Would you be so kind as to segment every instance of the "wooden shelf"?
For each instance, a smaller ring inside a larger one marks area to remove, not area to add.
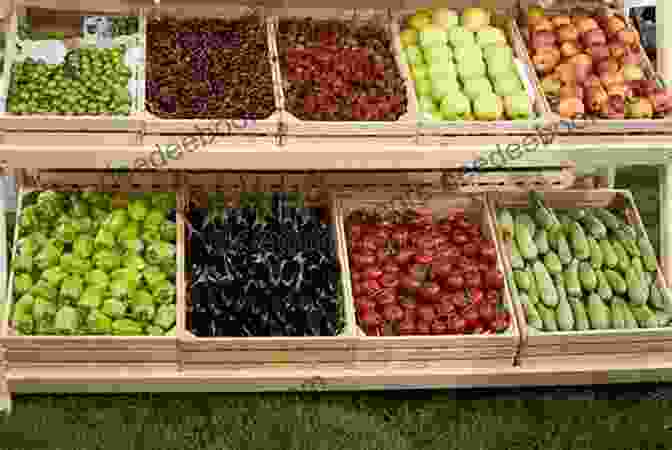
[[[12,368],[7,374],[10,392],[138,392],[148,391],[179,392],[215,391],[234,392],[305,390],[337,390],[346,391],[392,389],[443,388],[464,388],[506,386],[542,386],[667,381],[672,380],[672,356],[660,353],[618,359],[611,355],[595,356],[564,356],[560,359],[549,359],[524,368],[507,366],[482,368],[469,367],[457,368],[440,361],[424,362],[361,362],[349,364],[293,365],[269,365],[222,367],[216,370],[186,375],[173,367],[134,368],[114,366],[86,367],[64,369],[56,365],[25,368]]]
[[[367,143],[365,139],[288,138],[287,146],[278,146],[270,139],[249,137],[227,137],[191,153],[184,153],[181,159],[168,161],[162,168],[174,170],[218,170],[298,171],[315,170],[324,171],[347,170],[439,170],[463,168],[465,163],[497,151],[504,151],[522,143],[521,137],[479,137],[478,144],[471,144],[464,138],[444,138],[427,145],[417,145],[411,137],[405,143],[397,138],[377,139],[375,143]],[[672,141],[669,136],[641,136],[640,142],[624,143],[623,137],[613,136],[591,137],[592,143],[585,137],[561,136],[550,146],[539,145],[526,153],[521,151],[520,159],[508,161],[505,168],[538,168],[553,167],[567,161],[574,161],[579,171],[588,171],[597,168],[625,166],[644,164],[654,165],[672,163]],[[10,168],[61,169],[110,169],[113,161],[127,161],[130,169],[137,168],[133,161],[148,158],[157,148],[153,146],[110,145],[101,147],[91,142],[77,146],[45,146],[0,145],[0,161],[5,161]],[[177,142],[175,137],[163,137],[166,145]]]

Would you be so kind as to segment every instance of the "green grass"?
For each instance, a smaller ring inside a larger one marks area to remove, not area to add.
[[[0,449],[17,450],[27,449],[72,450],[78,449],[209,450],[336,450],[341,449],[394,450],[420,449],[424,450],[531,449],[669,449],[664,410],[671,406],[668,402],[590,401],[455,400],[450,394],[434,392],[413,400],[389,394],[346,395],[342,394],[302,395],[288,394],[242,395],[206,394],[66,397],[48,396],[22,397],[14,414],[0,428]]]
[[[95,450],[100,449],[127,450],[234,450],[356,450],[453,450],[504,449],[508,450],[659,449],[670,448],[672,420],[664,414],[672,406],[669,401],[583,400],[507,400],[474,391],[409,391],[380,393],[270,394],[169,394],[105,395],[20,395],[15,397],[13,416],[0,420],[0,450]],[[659,242],[656,168],[635,168],[619,172],[616,185],[633,191],[652,241]],[[595,389],[597,398],[610,398],[636,390],[626,385]],[[640,391],[657,391],[657,386],[641,387]],[[561,392],[556,398],[572,398]],[[508,397],[520,395],[509,390]]]

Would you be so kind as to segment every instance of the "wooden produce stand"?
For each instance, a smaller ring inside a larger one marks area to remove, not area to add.
[[[249,127],[231,126],[232,121],[160,118],[146,111],[144,88],[138,88],[129,117],[15,115],[0,111],[0,165],[5,174],[15,174],[19,188],[104,191],[167,190],[177,194],[179,211],[197,191],[252,191],[303,191],[314,204],[331,204],[338,235],[344,236],[342,213],[356,198],[422,190],[437,196],[481,198],[490,209],[502,190],[523,195],[529,190],[552,191],[554,196],[591,194],[608,204],[616,168],[642,164],[661,166],[660,205],[661,283],[672,279],[672,239],[667,232],[672,226],[672,123],[667,119],[618,121],[618,127],[603,123],[569,123],[550,111],[531,68],[519,24],[510,21],[509,38],[532,82],[529,93],[536,116],[528,121],[468,122],[442,122],[438,127],[418,115],[414,88],[406,66],[399,61],[399,23],[406,11],[435,5],[422,0],[370,1],[364,9],[360,2],[339,2],[340,9],[311,10],[312,4],[295,0],[269,0],[233,6],[212,0],[194,0],[187,5],[178,0],[102,0],[91,2],[4,0],[0,9],[8,35],[2,90],[7,92],[16,37],[17,17],[22,13],[38,19],[58,10],[54,20],[34,20],[37,28],[73,33],[77,15],[132,14],[140,17],[138,44],[144,50],[147,21],[164,16],[236,17],[248,13],[259,15],[268,30],[276,112]],[[10,392],[353,390],[614,383],[671,379],[672,358],[665,354],[669,345],[664,334],[578,337],[570,343],[579,349],[569,358],[561,342],[532,340],[517,312],[510,334],[481,348],[470,336],[369,338],[358,332],[352,303],[346,307],[346,328],[335,338],[302,339],[250,338],[195,338],[186,328],[187,293],[184,278],[178,277],[177,335],[173,338],[92,338],[90,342],[76,339],[12,337],[7,320],[10,307],[3,309],[0,348],[0,407],[10,408]],[[334,17],[385,22],[409,97],[406,113],[395,122],[339,122],[301,121],[287,110],[275,37],[279,17]],[[454,0],[448,7],[458,10],[479,4],[515,18],[533,2]],[[492,152],[519,152],[517,156],[496,170],[467,174],[469,163]],[[672,42],[658,42],[657,72],[672,77]],[[177,144],[182,156],[166,160],[151,170],[136,163]],[[178,265],[184,273],[185,225],[178,221]],[[597,2],[560,2],[552,7],[583,6],[595,11]],[[672,10],[665,1],[657,8],[660,27]],[[142,61],[131,72],[144,85],[145,68]],[[347,274],[347,250],[341,238],[339,256]],[[2,282],[2,298],[11,301],[11,283]],[[608,347],[622,343],[626,348],[615,357]],[[624,7],[612,1],[603,2],[621,15]],[[510,306],[517,309],[515,295],[506,294]],[[210,129],[206,139],[198,129]]]

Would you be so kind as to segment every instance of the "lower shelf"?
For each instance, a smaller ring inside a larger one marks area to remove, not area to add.
[[[84,393],[107,392],[240,392],[283,391],[351,391],[399,389],[432,389],[519,386],[581,385],[620,383],[672,381],[672,355],[658,353],[620,358],[614,355],[599,355],[550,358],[520,367],[500,366],[455,368],[439,361],[423,362],[362,362],[346,364],[298,365],[300,364],[223,367],[198,373],[191,371],[187,376],[173,365],[145,367],[103,364],[64,368],[49,364],[27,367],[14,366],[7,371],[8,392],[75,392]]]

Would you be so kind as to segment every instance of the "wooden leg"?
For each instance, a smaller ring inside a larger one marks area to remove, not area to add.
[[[660,257],[661,263],[666,280],[672,280],[672,237],[669,232],[672,230],[672,165],[665,165],[660,168],[659,178],[660,214],[659,228],[660,240]]]

